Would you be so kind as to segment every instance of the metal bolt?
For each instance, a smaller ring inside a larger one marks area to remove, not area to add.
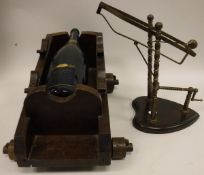
[[[116,138],[112,138],[112,159],[117,160],[118,160],[122,159],[126,157],[126,153],[128,152],[132,152],[133,150],[133,145],[132,143],[128,143],[130,142],[126,139],[122,137],[118,137]]]
[[[6,144],[3,148],[3,152],[4,154],[8,154],[9,158],[12,160],[16,160],[15,154],[14,151],[14,140],[12,140],[8,143],[6,143]]]

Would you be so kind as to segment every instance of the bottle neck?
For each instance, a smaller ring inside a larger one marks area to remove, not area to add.
[[[70,33],[70,40],[69,38],[68,44],[74,44],[78,45],[79,32],[78,29],[72,29]]]

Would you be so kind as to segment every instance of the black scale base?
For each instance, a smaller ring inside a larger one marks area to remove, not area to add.
[[[132,106],[136,113],[134,117],[133,122],[134,127],[144,132],[149,133],[153,133],[160,134],[174,132],[185,128],[189,126],[195,122],[199,117],[199,114],[193,110],[189,108],[187,113],[182,112],[182,107],[184,106],[175,102],[160,98],[158,98],[157,105],[157,118],[155,121],[151,121],[149,112],[148,101],[147,97],[143,96],[144,97],[139,97],[134,100],[133,99]]]

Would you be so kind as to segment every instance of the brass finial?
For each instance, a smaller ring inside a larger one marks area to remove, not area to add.
[[[193,39],[192,39],[187,43],[188,47],[190,47],[191,49],[195,49],[198,45],[197,41]]]
[[[151,14],[150,13],[147,17],[148,21],[152,21],[154,18],[155,17]]]
[[[163,26],[164,25],[160,22],[157,22],[155,25],[156,30],[161,30]]]

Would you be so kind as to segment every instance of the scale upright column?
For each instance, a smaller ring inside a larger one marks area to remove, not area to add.
[[[156,32],[155,39],[156,37],[155,47],[154,64],[154,73],[153,84],[152,97],[151,114],[151,119],[152,121],[156,121],[157,119],[157,94],[159,86],[159,79],[158,81],[159,73],[159,69],[160,53],[160,46],[161,34],[161,30],[163,26],[163,24],[159,22],[158,21],[155,25]]]
[[[153,36],[151,30],[153,26],[153,22],[154,16],[150,14],[150,15],[147,16],[149,28],[148,35],[148,43],[147,41],[148,47],[148,85],[147,89],[148,91],[147,96],[149,101],[152,97],[152,46],[153,48],[152,39]]]

